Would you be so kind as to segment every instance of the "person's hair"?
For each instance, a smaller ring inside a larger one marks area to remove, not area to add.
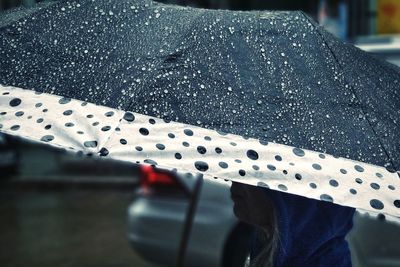
[[[275,255],[278,246],[279,238],[279,232],[276,211],[272,201],[269,200],[270,206],[270,210],[266,213],[268,213],[268,221],[265,225],[256,227],[256,237],[258,243],[262,244],[262,248],[259,252],[255,257],[255,258],[251,260],[250,267],[273,267]]]

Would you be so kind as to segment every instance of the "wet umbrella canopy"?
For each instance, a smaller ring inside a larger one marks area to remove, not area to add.
[[[241,12],[206,10],[163,5],[149,1],[97,1],[62,1],[17,17],[10,14],[2,19],[0,32],[0,131],[111,158],[155,164],[168,168],[180,166],[183,170],[201,172],[207,176],[234,180],[355,207],[371,213],[382,213],[389,217],[400,217],[400,180],[397,171],[400,166],[400,109],[400,69],[376,59],[328,34],[301,12]]]

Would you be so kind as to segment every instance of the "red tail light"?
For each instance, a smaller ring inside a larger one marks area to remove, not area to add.
[[[148,165],[143,165],[140,167],[141,181],[141,186],[143,190],[148,193],[159,194],[169,194],[180,195],[188,193],[187,188],[180,182],[178,177],[173,173],[169,171],[157,169],[152,166]]]

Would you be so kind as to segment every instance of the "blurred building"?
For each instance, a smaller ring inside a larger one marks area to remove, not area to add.
[[[400,0],[305,0],[301,1],[295,0],[197,0],[155,0],[160,2],[188,6],[217,9],[248,10],[302,10],[318,21],[334,34],[343,39],[353,41],[359,36],[383,34],[400,34]],[[0,11],[19,6],[32,6],[37,2],[50,1],[52,0],[0,0]]]

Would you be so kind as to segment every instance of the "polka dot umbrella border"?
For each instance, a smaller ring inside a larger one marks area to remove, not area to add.
[[[127,112],[59,96],[36,92],[19,88],[0,86],[0,131],[29,139],[72,150],[95,154],[104,157],[131,162],[156,165],[162,168],[201,173],[207,178],[219,178],[263,187],[356,208],[362,213],[366,213],[376,216],[385,216],[388,220],[400,222],[400,175],[389,171],[382,167],[285,145],[262,141],[175,122],[168,122],[161,119],[131,112]]]

